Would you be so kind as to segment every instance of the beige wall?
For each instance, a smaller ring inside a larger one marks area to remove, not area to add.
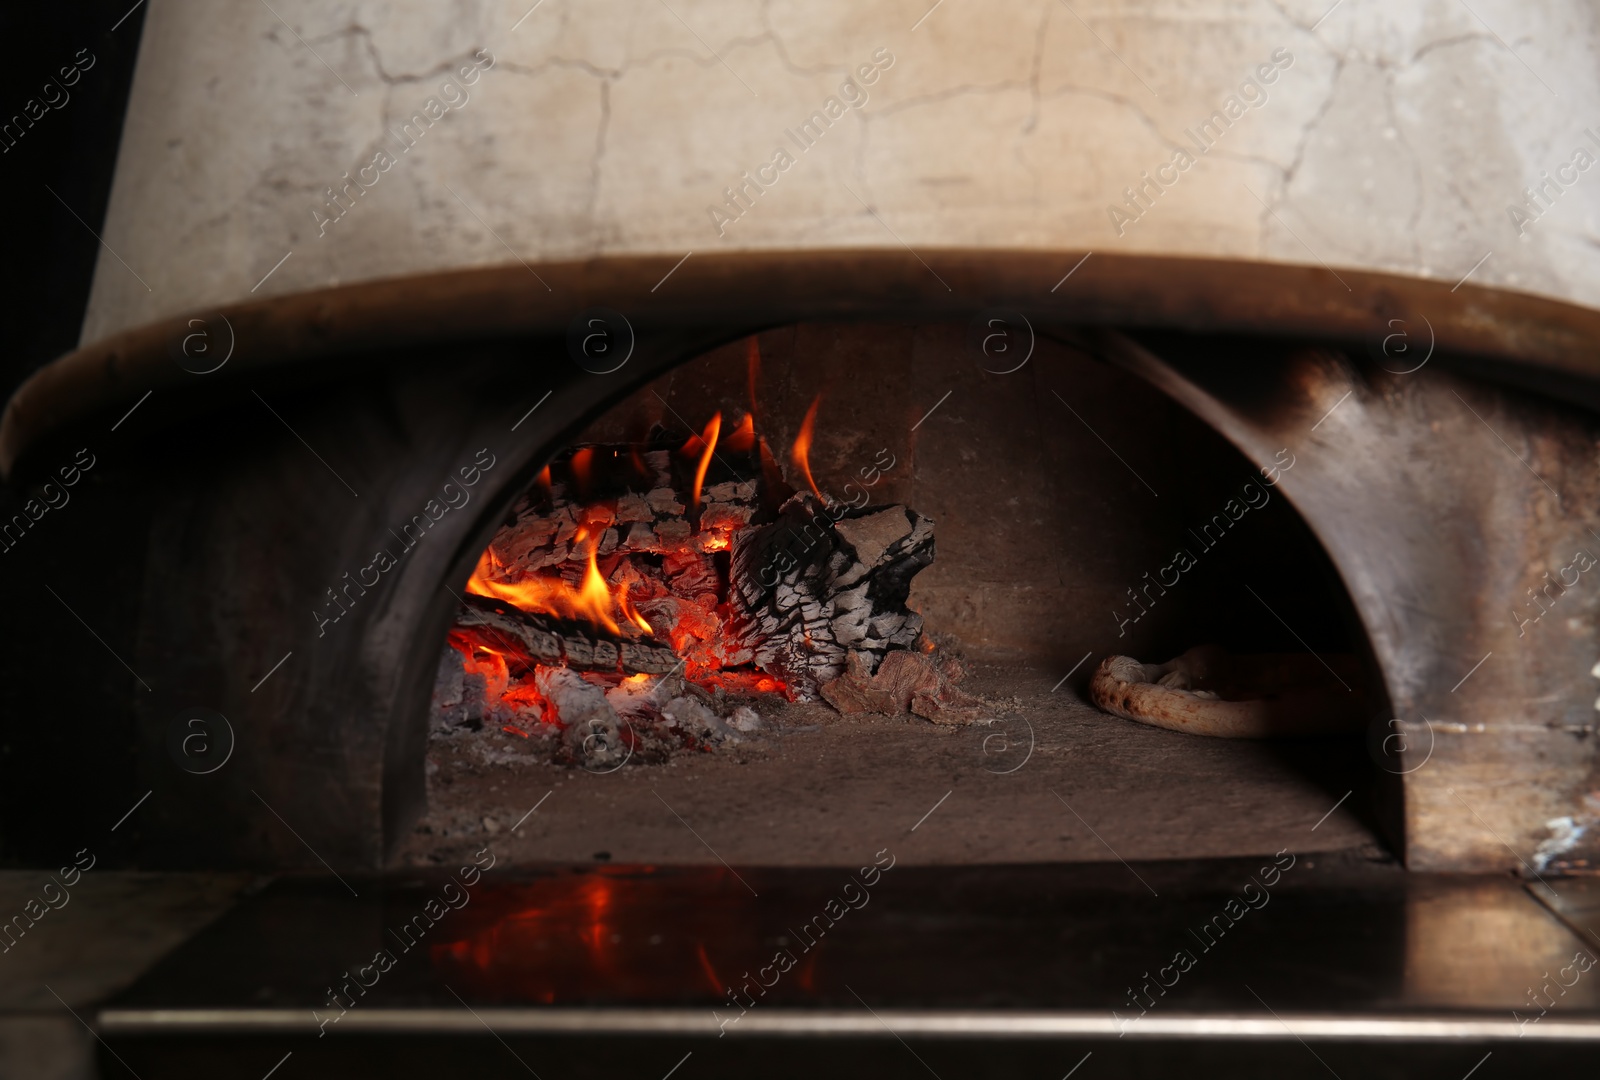
[[[375,3],[296,0],[258,0],[151,0],[103,239],[142,279],[103,251],[83,332],[84,342],[163,316],[243,298],[282,260],[255,297],[426,270],[611,254],[834,246],[981,246],[1208,255],[1373,268],[1455,281],[1491,252],[1471,279],[1600,306],[1600,168],[1588,170],[1521,236],[1506,207],[1585,146],[1600,158],[1600,80],[1595,9],[1576,0],[1534,7],[1498,0],[1385,3],[1309,0],[1273,3],[942,0],[929,14],[930,0],[673,1],[533,0]],[[1171,160],[1199,124],[1276,54],[1273,84],[1121,236],[1109,219],[1125,188]],[[879,64],[865,97],[804,152],[786,136],[876,55]],[[710,212],[740,175],[772,161],[781,146],[795,159],[744,215],[719,228]],[[395,160],[342,218],[324,228],[325,192],[388,147]],[[407,153],[388,133],[433,99],[445,113]],[[486,50],[466,95],[440,87],[481,49]]]

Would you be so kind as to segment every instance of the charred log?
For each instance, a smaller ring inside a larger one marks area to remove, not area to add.
[[[581,624],[525,612],[505,602],[467,595],[451,633],[467,643],[504,655],[512,675],[523,676],[537,665],[569,667],[576,670],[622,674],[667,674],[682,665],[669,644],[648,637],[637,639],[615,638]]]
[[[731,638],[750,651],[759,667],[783,680],[796,700],[815,700],[822,685],[843,676],[851,653],[861,654],[858,664],[870,675],[890,650],[908,648],[921,633],[922,617],[906,607],[912,577],[932,562],[934,551],[933,522],[900,505],[872,510],[825,506],[804,492],[785,502],[776,521],[735,534],[729,598]]]
[[[490,552],[510,577],[556,570],[573,583],[581,576],[588,556],[588,543],[577,539],[583,529],[600,530],[598,557],[614,564],[620,556],[680,556],[713,552],[725,546],[727,535],[748,525],[759,507],[758,482],[732,476],[704,485],[696,523],[688,520],[692,495],[679,474],[683,467],[668,450],[639,453],[616,447],[584,447],[599,461],[623,460],[642,479],[639,490],[624,489],[597,501],[582,498],[583,487],[575,480],[554,485],[547,491],[535,489],[517,503],[510,519],[491,541]],[[751,462],[749,475],[756,475],[760,465]]]

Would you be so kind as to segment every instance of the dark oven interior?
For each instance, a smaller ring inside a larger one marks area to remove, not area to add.
[[[563,796],[502,841],[521,857],[654,863],[703,861],[707,848],[673,816],[705,823],[720,857],[735,863],[820,865],[871,843],[889,809],[947,800],[938,829],[920,830],[907,856],[936,863],[1103,859],[1108,843],[1126,859],[1226,856],[1283,847],[1351,787],[1371,788],[1375,771],[1359,735],[1259,743],[1197,739],[1108,717],[1086,701],[1090,675],[1108,652],[1162,661],[1200,645],[1246,654],[1319,653],[1348,664],[1317,689],[1383,711],[1359,625],[1330,561],[1275,483],[1294,455],[1254,464],[1181,406],[1070,341],[1038,339],[1029,355],[975,352],[967,326],[815,323],[780,327],[715,348],[631,391],[557,449],[501,522],[460,595],[429,708],[427,815],[400,847],[412,863],[452,862],[557,787]],[[1329,849],[1379,843],[1370,812],[1324,825],[1316,841]],[[1016,829],[1015,822],[1053,819],[1057,829]]]

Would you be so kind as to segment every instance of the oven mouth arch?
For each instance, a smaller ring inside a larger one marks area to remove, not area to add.
[[[494,500],[483,505],[472,531],[456,549],[448,576],[449,597],[430,614],[430,621],[413,633],[414,653],[407,667],[416,675],[401,701],[406,714],[393,716],[389,745],[394,768],[419,759],[427,737],[429,704],[439,647],[455,618],[457,603],[468,577],[515,501],[534,484],[537,473],[593,422],[664,375],[689,366],[711,352],[762,331],[786,329],[785,324],[739,325],[735,328],[681,330],[676,336],[659,335],[653,345],[639,353],[639,366],[629,365],[626,378],[586,375],[563,354],[554,359],[573,376],[554,389],[548,400],[531,391],[526,402],[535,405],[534,413],[562,418],[559,427],[550,428],[536,443],[524,444],[501,478]],[[1248,437],[1217,410],[1116,353],[1138,346],[1115,331],[1086,330],[1052,324],[1039,329],[1039,338],[1068,346],[1135,381],[1144,382],[1219,440],[1249,458]],[[1335,565],[1330,567],[1341,615],[1348,613],[1346,624],[1353,650],[1366,667],[1365,679],[1374,709],[1387,698],[1382,657],[1375,656],[1367,627]],[[407,788],[385,786],[386,847],[393,851],[426,801],[423,779],[418,775]],[[1379,779],[1383,808],[1380,834],[1396,853],[1404,850],[1404,832],[1395,807],[1404,796],[1396,784]],[[1295,519],[1331,564],[1332,554],[1292,494],[1279,488]],[[882,315],[875,318],[864,316],[844,323],[906,323],[901,317]],[[545,353],[559,353],[564,343],[547,337],[538,347]],[[506,421],[528,417],[520,407],[506,410]],[[936,321],[928,317],[910,325],[927,325]]]
[[[373,357],[404,352],[415,358],[449,343],[547,361],[574,395],[550,399],[567,411],[567,424],[534,436],[533,420],[478,523],[452,547],[445,572],[434,565],[414,587],[438,594],[441,579],[458,586],[493,530],[492,506],[503,513],[564,436],[651,378],[718,345],[774,325],[804,321],[960,322],[987,308],[1006,307],[1028,314],[1043,335],[1080,327],[1148,328],[1369,343],[1394,319],[1427,318],[1441,350],[1474,356],[1502,371],[1516,369],[1593,382],[1600,313],[1537,297],[1373,274],[1342,272],[1350,293],[1320,269],[1254,263],[1097,254],[1053,297],[1048,286],[1082,257],[1079,253],[930,252],[932,268],[960,291],[951,292],[916,258],[880,252],[696,256],[654,294],[673,259],[623,258],[537,267],[545,278],[565,272],[582,287],[554,301],[520,266],[362,284],[225,308],[241,344],[229,365],[210,375],[193,375],[172,361],[172,343],[189,330],[186,318],[165,320],[85,347],[40,371],[10,401],[0,425],[0,462],[21,482],[50,448],[97,420],[109,424],[143,401],[147,426],[248,398],[254,379],[307,385],[375,370]],[[590,376],[566,355],[565,335],[574,313],[594,305],[625,311],[638,334],[642,349],[618,376]],[[386,774],[425,731],[426,685],[401,696],[418,703],[415,723],[391,714],[383,755]],[[391,847],[421,788],[417,785],[382,785],[383,847]],[[407,631],[407,639],[435,647],[448,623],[449,600]],[[1200,419],[1239,445],[1212,417]],[[1316,525],[1291,496],[1303,520]],[[1199,415],[1193,401],[1178,402]]]

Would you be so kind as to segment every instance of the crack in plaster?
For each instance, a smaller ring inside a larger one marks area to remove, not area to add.
[[[790,56],[779,34],[771,24],[771,0],[763,0],[761,15],[761,21],[766,30],[765,36],[772,44],[780,62],[792,74],[807,77],[828,74],[844,73],[848,77],[851,71],[849,64],[837,65],[825,65],[809,68],[795,63]]]
[[[1031,144],[1040,116],[1041,103],[1040,92],[1043,58],[1049,23],[1054,6],[1047,1],[1041,4],[1041,17],[1035,32],[1035,46],[1028,83],[1030,98],[1030,112],[1019,130],[1013,153],[1018,164],[1027,171],[1031,179],[1031,204],[1037,212],[1040,206],[1041,188],[1041,175],[1029,159],[1026,151]]]

